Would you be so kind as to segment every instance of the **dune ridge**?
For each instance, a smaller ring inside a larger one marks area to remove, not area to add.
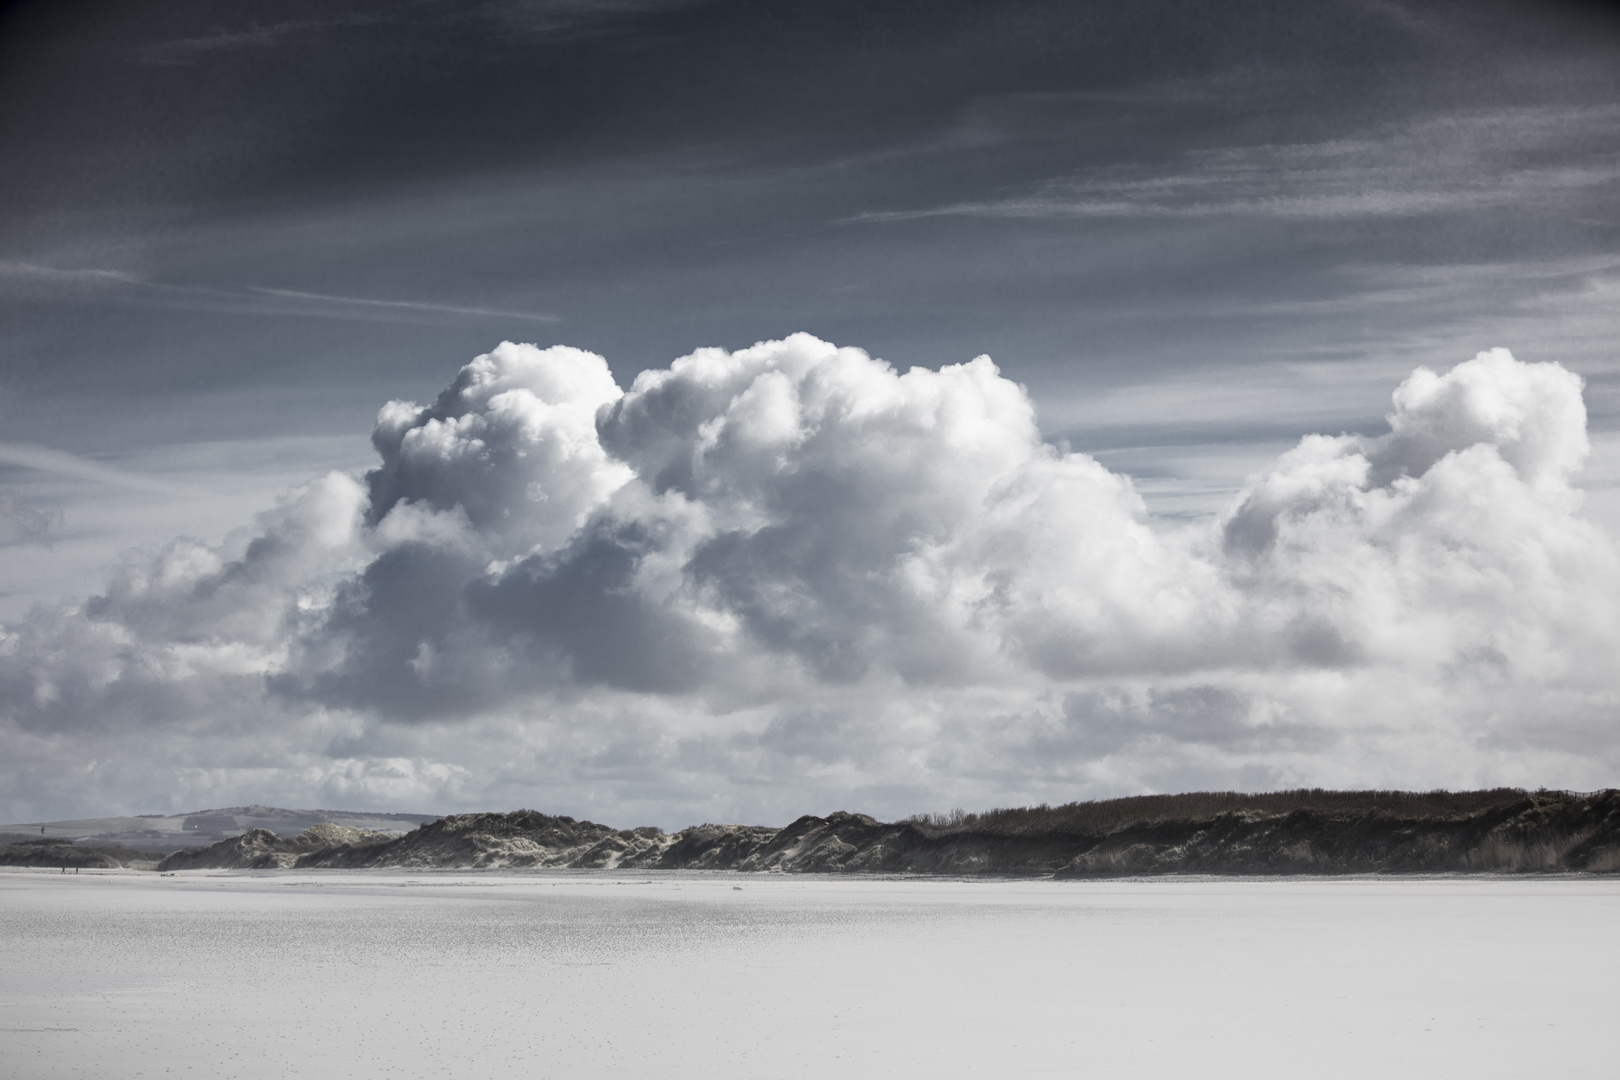
[[[1038,875],[1068,878],[1182,874],[1269,875],[1306,874],[1543,872],[1620,872],[1620,790],[1583,793],[1505,789],[1471,792],[1340,792],[1311,790],[1251,795],[1231,792],[1142,797],[949,815],[921,815],[891,824],[849,811],[801,817],[785,827],[703,823],[671,834],[654,827],[624,829],[531,810],[450,815],[400,835],[323,825],[287,839],[261,828],[204,848],[173,853],[159,865],[162,870],[213,868],[382,869],[604,868],[849,873]]]

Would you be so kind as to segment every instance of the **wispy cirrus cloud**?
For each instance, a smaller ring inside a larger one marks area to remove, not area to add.
[[[26,443],[0,442],[0,464],[40,471],[113,487],[167,495],[190,494],[190,489],[53,448]]]
[[[69,284],[134,284],[139,282],[139,277],[127,271],[92,268],[57,268],[25,262],[0,261],[0,279]]]
[[[543,313],[519,312],[481,307],[452,305],[424,302],[362,298],[325,294],[294,290],[259,287],[249,287],[249,292],[267,296],[332,304],[477,316],[483,316],[543,322],[560,322],[559,316]]]
[[[151,44],[137,51],[135,56],[138,62],[163,65],[181,65],[193,63],[209,54],[274,47],[300,33],[340,26],[366,25],[378,21],[376,17],[361,12],[351,12],[326,18],[289,20],[266,24],[251,23],[237,28],[219,27],[212,33]]]
[[[916,208],[865,212],[844,220],[857,223],[952,217],[1027,219],[1262,217],[1286,219],[1356,220],[1411,217],[1545,203],[1620,181],[1620,149],[1610,134],[1620,122],[1620,107],[1594,106],[1487,110],[1464,116],[1426,117],[1360,137],[1299,144],[1266,144],[1191,151],[1176,170],[1155,172],[1139,166],[1110,166],[1046,182],[1033,189],[1003,197]],[[1611,152],[1593,154],[1593,144],[1612,146]]]
[[[624,18],[692,5],[696,0],[484,0],[478,3],[445,3],[440,0],[409,0],[368,11],[351,10],[326,17],[216,27],[213,32],[149,44],[135,52],[138,63],[179,66],[198,62],[211,55],[283,47],[304,35],[332,29],[410,21],[449,24],[486,23],[511,34],[550,34],[599,28]]]
[[[387,313],[460,316],[550,323],[561,321],[556,314],[412,300],[357,297],[302,290],[256,286],[228,288],[151,280],[129,271],[94,268],[58,268],[23,262],[0,262],[0,280],[9,280],[36,287],[122,286],[162,296],[167,304],[191,302],[211,310],[373,320]]]
[[[1269,300],[1246,305],[1236,314],[1313,316],[1366,310],[1375,305],[1383,308],[1453,302],[1467,296],[1491,295],[1507,286],[1515,287],[1514,306],[1540,309],[1604,290],[1620,275],[1620,260],[1612,256],[1577,256],[1517,262],[1457,263],[1429,266],[1355,264],[1339,268],[1349,287],[1333,295],[1309,299]]]

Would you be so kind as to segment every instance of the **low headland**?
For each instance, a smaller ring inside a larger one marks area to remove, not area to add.
[[[528,810],[451,815],[423,822],[406,833],[324,821],[294,833],[257,825],[211,844],[164,853],[55,837],[0,835],[0,865],[154,869],[462,869],[543,868],[1038,876],[1081,878],[1187,874],[1274,875],[1541,873],[1620,873],[1620,789],[1585,793],[1504,788],[1469,792],[1332,791],[1313,789],[1257,794],[1214,792],[1148,796],[972,813],[921,815],[889,824],[857,812],[803,817],[784,827],[704,824],[669,833],[653,827],[624,829]],[[299,822],[323,811],[278,811],[281,823]],[[220,810],[198,813],[221,825],[234,814]],[[422,816],[395,815],[391,823]]]

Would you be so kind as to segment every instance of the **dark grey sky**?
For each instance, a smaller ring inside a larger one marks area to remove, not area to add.
[[[1620,526],[1620,17],[1604,4],[1366,0],[1069,2],[548,0],[366,3],[48,2],[0,5],[0,625],[0,669],[57,633],[103,643],[38,648],[92,659],[125,631],[183,668],[191,619],[210,626],[219,671],[268,673],[263,730],[318,714],[358,726],[330,742],[382,776],[363,798],[375,806],[432,788],[436,807],[479,801],[478,793],[445,794],[461,766],[419,728],[366,727],[380,687],[425,709],[468,692],[491,655],[466,634],[557,635],[556,672],[485,692],[489,746],[504,747],[510,695],[572,693],[602,659],[570,636],[599,614],[598,645],[653,628],[671,593],[625,598],[663,518],[613,503],[625,532],[592,538],[534,508],[565,469],[442,482],[508,512],[473,522],[514,612],[478,609],[474,547],[447,557],[438,601],[407,588],[419,523],[404,515],[274,579],[286,588],[199,616],[179,600],[148,639],[138,597],[164,574],[223,574],[250,537],[310,537],[343,516],[353,485],[206,552],[309,476],[373,467],[372,426],[387,400],[431,401],[466,362],[504,340],[577,346],[605,356],[620,387],[704,345],[735,349],[803,330],[909,369],[990,357],[1034,399],[1040,435],[1131,477],[1160,535],[1191,536],[1305,433],[1385,433],[1393,389],[1421,364],[1441,372],[1497,346],[1532,365],[1555,361],[1583,378],[1593,455],[1580,474],[1574,384],[1552,369],[1485,360],[1402,408],[1414,431],[1365,451],[1389,475],[1352,492],[1371,551],[1402,551],[1373,519],[1402,468],[1429,469],[1459,432],[1520,454],[1504,400],[1547,436],[1545,475],[1578,477],[1587,499],[1579,514],[1547,480],[1501,527],[1533,529],[1550,513],[1598,566],[1609,550],[1587,522]],[[686,585],[721,606],[691,616],[706,634],[755,619],[751,649],[802,650],[817,678],[850,670],[851,642],[911,610],[877,604],[848,583],[890,501],[950,491],[892,485],[891,462],[862,460],[887,479],[834,530],[811,480],[747,496],[811,539],[681,548]],[[863,704],[757,715],[754,750],[721,749],[707,723],[750,702],[740,661],[682,671],[715,699],[635,701],[617,753],[635,757],[644,705],[693,725],[623,806],[698,807],[674,760],[780,753],[865,731],[859,709],[918,700],[865,685]],[[1129,730],[1180,693],[1203,709],[1185,731],[1243,733],[1317,700],[1308,679],[1270,699],[1249,687],[1081,685],[1062,640],[1019,693],[1046,694],[1018,716]],[[1299,623],[1276,658],[1187,659],[1138,625],[1148,666],[1174,682],[1213,665],[1350,664],[1356,635]],[[1218,577],[1262,609],[1272,599],[1200,537],[1170,544],[1152,572],[1193,594]],[[599,525],[623,476],[590,432],[586,410],[557,428],[592,467],[574,494]],[[1327,776],[1273,757],[1207,767],[1193,738],[1173,782],[1267,783]],[[110,594],[60,624],[29,607],[98,593],[119,553],[181,535],[207,544],[125,560]],[[939,401],[996,400],[997,446],[1023,446],[1018,411],[994,385],[957,372]],[[774,598],[803,595],[830,606],[814,642],[765,617]],[[1250,485],[1244,506],[1306,507],[1310,461],[1295,455],[1276,466],[1293,495]],[[353,634],[353,686],[294,675],[341,632]],[[324,628],[241,636],[249,611],[326,611]],[[712,426],[675,440],[693,454],[725,421],[746,429],[755,398],[706,401]],[[811,400],[803,341],[760,360]],[[179,677],[140,698],[157,728],[186,713]],[[1018,768],[973,790],[985,798],[1046,797]],[[1291,604],[1360,557],[1341,552],[1306,565]],[[524,622],[553,594],[585,598],[567,626]],[[896,679],[953,670],[959,659],[899,651]],[[373,641],[373,607],[397,584],[405,612]],[[1435,510],[1436,550],[1481,530]],[[496,363],[517,386],[547,364],[518,351]],[[614,400],[582,374],[563,411]],[[1136,790],[1156,781],[1098,769],[1094,790]],[[15,699],[48,713],[61,687],[29,684]],[[1443,589],[1410,601],[1413,611],[1464,611]],[[1032,597],[1092,578],[1065,562]],[[989,519],[965,510],[947,532],[965,545]],[[1408,684],[1426,692],[1460,669],[1439,660]],[[229,793],[236,802],[304,790],[291,781]],[[1016,761],[1038,760],[1051,730],[1031,728]],[[1024,446],[1017,474],[1039,487],[1045,465]],[[1344,775],[1393,778],[1373,754]],[[1498,645],[1479,645],[1464,664],[1487,670]],[[219,642],[261,648],[256,668]],[[559,710],[619,708],[611,694]],[[1140,612],[1181,610],[1147,591]],[[712,525],[736,509],[711,491]],[[467,424],[505,415],[491,397]],[[665,422],[650,404],[635,438]],[[1385,611],[1380,631],[1420,625]],[[1125,511],[1107,537],[1135,536]],[[846,389],[878,377],[856,364]]]
[[[804,328],[902,364],[952,362],[985,351],[1038,394],[1053,432],[1097,417],[1078,401],[1121,386],[1220,378],[1232,367],[1343,362],[1401,368],[1438,333],[1453,359],[1494,343],[1565,359],[1602,384],[1607,348],[1537,320],[1534,305],[1577,291],[1613,257],[1619,229],[1620,22],[1601,8],[1543,3],[754,3],[12,4],[0,25],[0,112],[5,422],[9,439],[100,454],[163,442],[362,430],[381,397],[429,393],[455,364],[504,337],[565,341],[606,354],[622,380],[701,344],[738,345]],[[1309,406],[1341,423],[1378,419],[1385,402],[1353,394]],[[1288,401],[1269,420],[1292,432],[1302,402]],[[555,316],[552,323],[448,308]]]

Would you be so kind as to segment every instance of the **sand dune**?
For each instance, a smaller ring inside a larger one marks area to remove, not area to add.
[[[1620,869],[1620,790],[1582,794],[1501,789],[1481,792],[1427,793],[1302,791],[1257,795],[1218,793],[1150,797],[883,823],[862,814],[805,815],[784,828],[701,824],[672,834],[648,827],[629,830],[532,811],[452,815],[397,836],[323,824],[289,839],[259,828],[209,847],[168,856],[162,869],[601,868],[861,873],[1026,874],[1085,877],[1188,873],[1227,874],[1468,873],[1487,871],[1611,872]]]

